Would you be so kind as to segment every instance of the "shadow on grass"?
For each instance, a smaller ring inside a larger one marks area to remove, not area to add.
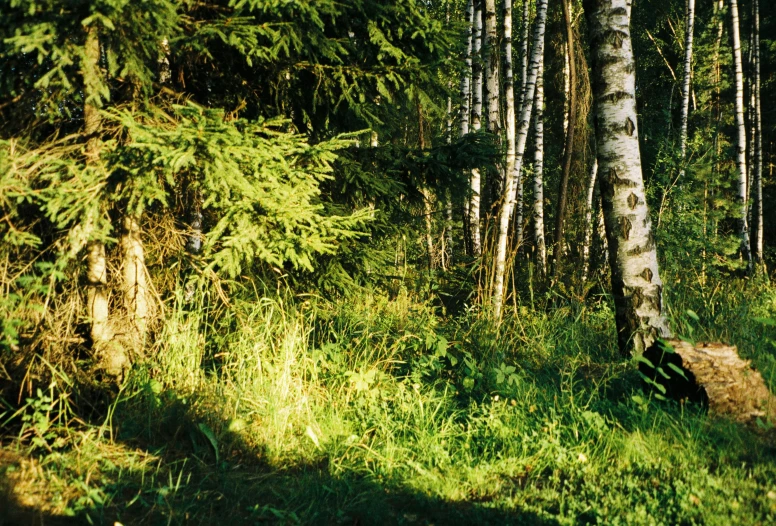
[[[454,502],[444,500],[391,482],[351,473],[332,474],[329,455],[323,452],[312,460],[292,465],[271,465],[262,449],[245,441],[240,434],[227,431],[228,423],[215,421],[216,415],[200,416],[190,409],[190,404],[170,396],[171,402],[156,410],[144,413],[134,406],[116,414],[124,422],[114,441],[89,453],[84,449],[78,453],[93,456],[87,460],[93,491],[90,497],[68,505],[75,517],[55,516],[25,502],[29,500],[14,485],[15,477],[3,477],[0,496],[0,525],[141,524],[319,524],[378,525],[384,524],[417,525],[440,524],[558,524],[554,520],[526,511],[498,508],[489,502],[503,501],[504,495]],[[21,457],[5,462],[6,466],[19,464]],[[212,429],[222,429],[218,437]],[[0,462],[0,478],[5,473]],[[69,473],[72,479],[78,478],[77,473]]]

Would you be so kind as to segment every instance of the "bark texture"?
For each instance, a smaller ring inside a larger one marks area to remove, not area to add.
[[[146,267],[140,227],[136,218],[127,216],[124,220],[121,242],[123,257],[124,301],[129,318],[131,330],[130,339],[135,349],[138,350],[142,348],[146,338],[149,308],[150,304],[148,276]]]
[[[619,347],[623,354],[640,353],[651,346],[658,337],[669,337],[670,333],[663,311],[662,291],[663,287],[659,274],[656,250],[644,188],[639,147],[635,93],[635,69],[630,31],[631,0],[586,0],[584,5],[588,23],[593,61],[593,90],[597,148],[601,189],[610,258]]]
[[[738,0],[729,0],[732,29],[735,81],[736,143],[736,163],[739,177],[738,189],[740,204],[739,231],[741,246],[741,252],[748,269],[752,268],[748,221],[748,197],[747,193],[748,181],[746,153],[746,130],[744,114],[744,85],[738,7]]]
[[[513,191],[506,191],[515,187],[514,181],[505,183],[505,191],[499,211],[498,228],[498,236],[496,249],[495,272],[492,299],[496,320],[500,318],[503,302],[506,267],[506,255],[509,221],[516,197]],[[544,52],[544,42],[547,7],[547,0],[537,0],[537,12],[529,70],[528,81],[526,87],[526,100],[530,101],[534,98],[540,58]],[[515,173],[520,173],[522,165],[533,106],[533,104],[524,104],[516,134],[515,161],[515,168],[513,172],[506,175],[511,179]]]
[[[680,140],[680,150],[682,166],[679,179],[683,178],[685,171],[684,165],[686,158],[689,108],[692,73],[693,45],[693,37],[695,13],[695,0],[686,0],[686,24],[685,47],[684,70],[682,97]]]
[[[496,14],[495,0],[485,0],[485,16],[484,20],[485,28],[484,56],[485,70],[485,74],[487,85],[487,105],[488,117],[487,126],[489,131],[500,137],[501,128],[500,113],[499,59],[497,51],[498,32]]]
[[[753,23],[754,27],[753,36],[754,64],[754,85],[752,89],[754,97],[754,139],[753,186],[754,214],[753,218],[754,240],[753,244],[754,260],[758,267],[762,266],[763,260],[764,227],[762,185],[763,159],[761,85],[760,19],[759,0],[753,0]]]
[[[598,163],[597,156],[594,156],[593,162],[588,180],[585,210],[585,221],[584,238],[582,250],[583,260],[583,267],[582,280],[587,282],[590,265],[590,250],[592,242],[592,235],[594,230],[593,219],[593,208],[598,169]]]
[[[641,371],[665,389],[667,395],[673,398],[707,402],[711,411],[716,414],[728,416],[741,423],[752,424],[758,419],[776,421],[776,399],[769,390],[761,374],[752,367],[750,361],[741,359],[736,347],[717,343],[699,343],[694,346],[688,342],[677,340],[669,340],[670,349],[664,350],[657,345],[644,355],[654,367],[640,366]],[[683,376],[677,373],[668,363],[683,371]],[[660,367],[665,375],[657,373],[656,367]]]
[[[534,243],[536,251],[537,264],[542,278],[547,274],[545,237],[544,228],[544,197],[543,193],[544,187],[543,181],[544,169],[544,63],[543,56],[539,56],[539,60],[536,84],[535,101],[534,132],[534,196],[533,209],[534,231]],[[517,220],[522,221],[519,215]],[[521,208],[518,202],[518,210]]]
[[[480,58],[481,48],[482,22],[482,0],[475,0],[473,32],[472,96],[472,128],[476,132],[481,129],[482,95],[483,89],[482,62]],[[469,224],[471,239],[472,256],[480,257],[482,251],[480,217],[481,195],[481,174],[479,168],[471,170],[470,183]]]
[[[466,66],[464,72],[461,76],[460,91],[460,98],[461,102],[460,111],[460,121],[459,136],[462,137],[469,133],[470,115],[470,103],[472,59],[472,30],[474,13],[473,4],[473,0],[468,0],[466,10],[466,38],[467,42],[466,47],[465,64]]]

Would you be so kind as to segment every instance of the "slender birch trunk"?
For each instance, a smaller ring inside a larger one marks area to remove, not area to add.
[[[594,198],[598,169],[598,162],[597,155],[594,154],[593,162],[588,180],[586,200],[585,217],[584,243],[582,248],[583,262],[583,267],[582,278],[583,282],[587,282],[590,265],[590,250],[592,242],[592,235],[594,230],[593,225],[593,210]]]
[[[746,130],[744,114],[744,88],[740,33],[739,24],[738,4],[737,0],[729,0],[731,15],[735,77],[735,98],[737,141],[736,162],[739,178],[739,196],[740,204],[739,231],[742,255],[749,271],[752,265],[747,216],[748,212],[748,197],[747,192],[748,180],[746,154]]]
[[[500,144],[501,138],[500,97],[499,66],[499,60],[497,47],[498,33],[495,0],[484,0],[485,5],[484,22],[485,29],[484,50],[484,60],[487,97],[487,112],[488,116],[487,125],[488,131],[493,134]],[[501,163],[497,163],[496,173],[500,174],[497,183],[494,187],[498,196],[505,187],[508,176],[503,176]]]
[[[534,242],[536,249],[537,260],[542,280],[547,275],[546,262],[546,252],[544,228],[543,170],[544,164],[544,123],[543,119],[544,111],[544,60],[542,55],[539,60],[536,84],[534,130],[534,203],[533,207],[534,231]]]
[[[681,164],[680,179],[684,179],[688,133],[688,124],[689,108],[692,73],[693,47],[693,39],[695,12],[695,0],[686,0],[686,24],[685,47],[684,69],[681,116],[680,145]]]
[[[475,0],[473,32],[473,58],[472,73],[473,77],[472,110],[472,127],[475,132],[481,130],[481,120],[483,83],[481,54],[482,18],[482,0]],[[478,258],[482,253],[480,218],[481,194],[481,174],[479,168],[474,168],[471,173],[470,182],[471,194],[469,208],[469,221],[471,232],[472,255]]]
[[[503,302],[508,230],[511,210],[514,205],[515,199],[514,192],[507,192],[506,190],[514,187],[514,182],[510,181],[505,185],[505,192],[499,212],[499,227],[496,254],[494,284],[492,300],[496,319],[500,319]],[[526,101],[534,100],[536,81],[538,75],[540,58],[544,52],[544,41],[547,5],[547,0],[537,0],[537,12],[529,70],[528,81],[526,87]],[[507,175],[510,179],[521,170],[533,106],[533,104],[524,104],[521,114],[518,129],[516,133],[515,162],[515,170]]]
[[[452,232],[453,224],[453,214],[451,193],[449,187],[445,191],[445,226],[444,231],[445,245],[445,250],[443,250],[443,268],[446,270],[452,261],[453,247],[453,236]],[[452,115],[452,97],[448,96],[447,103],[447,134],[447,143],[451,145],[452,139],[453,118]],[[448,88],[452,87],[449,83]]]
[[[107,264],[105,247],[102,241],[94,240],[87,245],[86,292],[87,298],[87,315],[90,321],[90,334],[96,355],[104,353],[113,336],[110,325],[107,286]],[[84,131],[87,137],[86,154],[87,166],[99,163],[101,142],[99,135],[102,125],[101,117],[99,113],[99,97],[98,92],[100,81],[99,61],[100,57],[100,46],[97,28],[91,25],[87,30],[82,70],[86,98],[84,106]]]
[[[651,346],[658,337],[670,337],[670,330],[663,312],[662,285],[659,274],[657,255],[643,181],[639,147],[635,90],[635,68],[629,24],[631,14],[632,0],[585,0],[584,4],[587,15],[594,77],[593,91],[601,190],[612,271],[612,284],[615,303],[619,347],[623,354],[640,353]]]
[[[528,78],[529,45],[530,29],[530,0],[523,0],[522,24],[521,39],[521,83],[518,100],[517,111],[522,112],[523,105],[526,103],[525,98],[525,91]],[[533,101],[528,102],[533,104]]]
[[[428,266],[429,272],[434,269],[435,265],[434,257],[433,236],[433,227],[432,220],[433,214],[432,193],[424,184],[421,190],[424,203],[424,220],[426,229],[425,236],[426,245],[428,256]],[[424,120],[421,106],[419,102],[417,103],[418,121],[418,130],[419,146],[421,151],[425,150],[427,146],[424,128]]]
[[[558,209],[556,217],[552,272],[554,277],[558,274],[563,248],[564,218],[566,211],[568,185],[573,157],[574,136],[576,125],[576,71],[574,50],[575,46],[569,0],[562,0],[562,6],[566,31],[567,52],[568,82],[566,95],[568,104],[567,122],[563,166],[559,190]]]
[[[761,82],[760,22],[759,0],[753,0],[754,18],[754,81],[753,91],[755,100],[754,111],[754,173],[753,177],[754,195],[754,216],[753,220],[755,233],[754,238],[754,259],[758,267],[762,266],[763,260],[763,236],[764,230],[762,184],[763,159],[762,132]]]
[[[504,0],[503,26],[504,34],[505,70],[505,83],[504,88],[505,94],[506,126],[507,149],[506,154],[506,164],[505,195],[510,195],[512,192],[510,185],[518,180],[519,174],[515,173],[515,111],[514,82],[512,62],[512,0]]]
[[[521,39],[522,52],[521,61],[521,66],[522,70],[521,83],[516,111],[521,115],[524,104],[526,104],[525,95],[526,84],[528,79],[528,59],[529,39],[530,17],[530,4],[529,0],[523,0],[523,27]],[[522,245],[524,234],[523,227],[524,217],[524,181],[522,171],[515,174],[516,187],[516,199],[513,212],[514,216],[516,244],[518,247]],[[527,103],[533,104],[535,101],[527,101]],[[543,70],[543,58],[541,69]]]
[[[465,69],[461,76],[460,93],[461,104],[460,109],[460,120],[459,137],[463,137],[469,133],[469,129],[471,113],[470,107],[471,89],[472,63],[472,37],[474,17],[474,11],[473,0],[468,0],[466,10],[466,40]],[[470,217],[470,199],[464,199],[464,210],[463,217],[464,235],[465,241],[464,245],[468,254],[472,254],[472,239]]]
[[[459,137],[463,137],[469,133],[470,117],[470,99],[472,68],[472,36],[474,16],[473,0],[468,0],[466,10],[466,39],[465,70],[461,76],[460,91],[461,106],[460,107],[460,122]]]

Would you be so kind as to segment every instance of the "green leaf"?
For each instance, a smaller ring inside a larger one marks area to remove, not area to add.
[[[200,431],[206,438],[212,447],[214,451],[217,464],[219,461],[219,455],[218,442],[214,432],[212,430],[207,424],[201,422],[198,424],[198,428]]]

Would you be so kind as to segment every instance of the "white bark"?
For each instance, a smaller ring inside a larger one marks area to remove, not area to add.
[[[465,60],[465,70],[461,76],[460,93],[461,104],[460,109],[460,125],[459,136],[462,137],[469,133],[470,113],[470,92],[472,64],[472,30],[474,13],[473,6],[473,0],[468,0],[466,10],[466,36],[467,42]]]
[[[512,0],[504,0],[504,40],[505,62],[505,80],[506,132],[507,143],[506,160],[506,172],[507,176],[505,181],[506,187],[505,192],[509,196],[512,192],[510,185],[515,183],[520,174],[515,173],[515,111],[514,82],[512,62]]]
[[[487,103],[488,119],[487,123],[489,131],[500,138],[500,114],[499,63],[497,49],[498,33],[496,15],[495,0],[485,0],[485,33],[484,52],[485,74],[487,85]]]
[[[521,82],[517,107],[517,112],[522,112],[522,108],[525,103],[525,92],[528,74],[529,51],[530,21],[530,0],[523,0],[522,24],[521,39]],[[528,102],[533,103],[533,101]]]
[[[583,282],[587,282],[590,265],[590,249],[592,240],[593,226],[593,203],[595,191],[598,168],[598,163],[597,156],[594,157],[588,181],[585,212],[585,219],[584,242],[582,251],[583,259],[583,269],[582,278]]]
[[[732,28],[735,78],[735,101],[737,140],[736,163],[739,177],[738,189],[740,204],[739,231],[742,255],[747,265],[747,268],[751,268],[751,256],[747,217],[748,213],[748,197],[747,193],[748,181],[746,153],[746,129],[744,115],[744,87],[738,7],[737,0],[729,0]]]
[[[680,180],[684,178],[685,171],[686,151],[687,147],[688,125],[689,106],[692,74],[693,47],[693,41],[695,0],[686,0],[686,24],[685,47],[684,69],[681,116],[680,143],[681,167],[680,176]]]
[[[544,212],[543,181],[544,155],[544,123],[543,119],[544,111],[544,63],[543,56],[539,56],[539,60],[536,84],[534,130],[535,145],[534,152],[534,203],[533,208],[534,230],[534,240],[539,268],[542,277],[546,276],[547,272],[546,257],[546,249],[544,229]],[[520,212],[520,201],[522,196],[518,195],[517,208]],[[518,221],[522,220],[518,213]]]
[[[500,319],[503,302],[508,229],[511,212],[515,202],[514,186],[514,174],[521,170],[533,106],[533,104],[524,104],[521,114],[518,129],[516,133],[515,162],[515,169],[508,174],[501,206],[499,210],[498,235],[496,250],[494,285],[492,299],[496,319]],[[547,5],[547,0],[537,0],[537,10],[528,80],[526,87],[526,102],[534,99],[540,59],[544,52],[544,41]]]
[[[482,0],[475,0],[473,35],[473,59],[472,72],[473,77],[472,110],[472,127],[475,132],[479,131],[481,127],[482,97],[483,89],[482,63],[480,54],[481,50],[482,22]],[[470,186],[469,221],[471,238],[472,254],[478,258],[482,253],[480,218],[481,194],[481,174],[479,168],[471,170]]]
[[[659,274],[656,249],[644,187],[639,147],[635,90],[635,68],[629,24],[631,12],[632,0],[585,0],[593,61],[594,84],[593,89],[597,147],[601,189],[612,271],[612,285],[616,311],[619,349],[625,354],[640,353],[653,344],[657,337],[670,337],[670,330],[663,314],[662,285]]]
[[[754,196],[754,227],[755,231],[754,242],[754,260],[759,266],[763,261],[763,237],[764,229],[762,183],[763,160],[762,131],[761,82],[760,22],[759,0],[754,0],[754,84],[753,91],[755,99],[754,112],[754,172],[753,176]]]
[[[160,84],[168,84],[171,80],[171,66],[169,58],[170,54],[170,49],[168,39],[164,38],[161,42],[162,54],[158,61],[159,70],[158,72]]]

